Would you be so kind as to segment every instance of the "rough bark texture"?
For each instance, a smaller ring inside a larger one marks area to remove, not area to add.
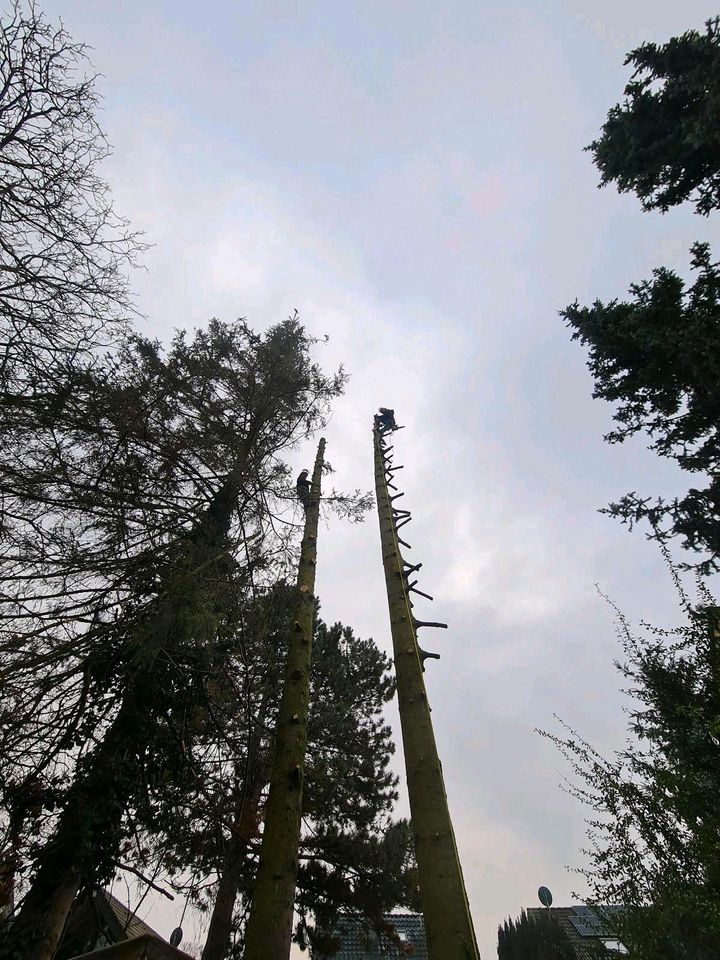
[[[230,941],[232,926],[232,919],[238,888],[238,877],[230,856],[234,852],[235,838],[230,841],[230,852],[220,877],[212,915],[205,944],[202,955],[202,960],[222,960],[226,956]]]
[[[442,771],[435,741],[425,686],[415,624],[408,597],[406,581],[387,485],[382,440],[376,428],[374,435],[376,495],[379,515],[381,542],[389,605],[400,716],[412,823],[418,868],[421,905],[424,916],[429,960],[480,960],[448,806]]]
[[[275,747],[258,873],[247,927],[244,960],[288,960],[291,946],[292,926],[298,866],[304,762],[306,749],[314,607],[314,593],[320,494],[325,441],[320,439],[313,473],[310,502],[307,509],[298,576],[294,616],[291,625],[283,691],[276,731]]]
[[[240,864],[246,855],[251,842],[259,833],[258,827],[260,818],[259,805],[267,774],[257,755],[251,765],[253,773],[239,809],[233,827],[233,834],[228,843],[227,852],[219,880],[218,888],[207,936],[201,960],[225,960],[230,944],[232,931],[232,919],[240,881]]]

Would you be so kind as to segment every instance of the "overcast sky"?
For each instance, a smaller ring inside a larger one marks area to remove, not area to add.
[[[701,0],[593,0],[402,2],[238,2],[170,0],[45,0],[43,8],[91,46],[106,98],[103,122],[115,149],[106,170],[119,207],[154,245],[134,282],[147,333],[164,339],[176,328],[243,316],[260,329],[298,309],[310,331],[331,336],[318,355],[328,368],[343,361],[353,378],[326,434],[337,486],[372,487],[371,419],[378,405],[392,406],[406,429],[396,438],[405,503],[416,519],[407,529],[413,560],[423,560],[421,587],[436,597],[431,617],[451,624],[427,642],[443,656],[425,675],[481,954],[495,957],[497,924],[535,901],[539,884],[549,885],[559,906],[582,884],[565,867],[582,865],[583,810],[559,789],[564,763],[534,727],[552,728],[556,712],[606,752],[622,746],[626,721],[612,660],[618,653],[610,608],[595,589],[597,584],[633,619],[674,620],[672,586],[655,546],[595,511],[611,499],[633,488],[648,494],[672,490],[677,479],[638,443],[622,448],[602,444],[611,411],[593,399],[583,350],[571,341],[557,312],[570,302],[619,296],[658,265],[673,266],[688,276],[688,248],[695,239],[717,240],[717,226],[682,209],[663,215],[642,213],[637,198],[597,189],[598,175],[583,147],[593,139],[628,78],[623,55],[644,40],[665,40],[719,12]],[[342,620],[391,649],[376,515],[360,527],[329,521],[319,535],[318,588],[325,620]],[[177,923],[175,905],[148,918],[165,934]],[[307,449],[300,465],[312,466],[314,448]]]

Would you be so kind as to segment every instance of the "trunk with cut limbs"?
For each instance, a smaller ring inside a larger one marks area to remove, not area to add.
[[[276,729],[275,746],[259,866],[247,928],[244,960],[287,960],[290,952],[298,866],[304,765],[306,751],[311,657],[315,603],[314,595],[319,508],[325,441],[321,438],[315,463],[302,543],[293,620],[291,624],[282,699]]]
[[[388,492],[382,435],[376,426],[374,434],[376,491],[383,561],[388,597],[408,791],[429,960],[480,960],[447,801],[441,765],[437,750],[423,675],[421,652],[417,640],[416,625],[409,600],[405,566],[401,557],[392,505]]]

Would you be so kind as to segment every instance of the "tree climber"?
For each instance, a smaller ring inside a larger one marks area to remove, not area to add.
[[[398,429],[395,419],[394,410],[389,408],[379,407],[379,414],[376,416],[376,420],[384,432]]]
[[[305,510],[309,507],[311,484],[308,478],[309,470],[305,469],[300,472],[296,482],[297,497],[302,504]]]

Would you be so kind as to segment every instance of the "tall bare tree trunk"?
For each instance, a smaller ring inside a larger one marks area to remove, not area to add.
[[[321,478],[326,440],[320,439],[314,469],[302,543],[293,621],[291,626],[282,698],[277,722],[274,754],[258,873],[247,927],[244,960],[289,960],[298,866],[304,762],[307,743],[308,710],[311,656],[315,605],[314,594]]]
[[[411,816],[417,860],[421,902],[424,918],[429,960],[480,960],[447,801],[441,765],[437,751],[423,675],[421,651],[417,641],[416,623],[409,600],[405,566],[400,553],[396,523],[387,486],[387,467],[384,455],[385,445],[377,426],[374,433],[376,494],[379,516],[382,552],[389,606],[398,696]]]

